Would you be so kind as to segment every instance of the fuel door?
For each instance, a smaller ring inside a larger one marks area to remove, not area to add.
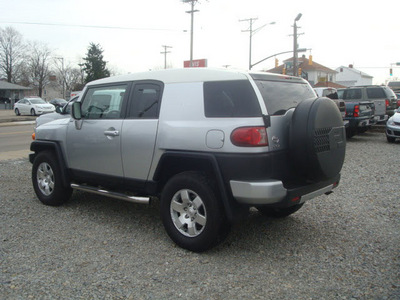
[[[224,132],[220,130],[211,130],[207,132],[206,139],[206,146],[211,149],[218,149],[222,148],[224,144],[225,136]]]

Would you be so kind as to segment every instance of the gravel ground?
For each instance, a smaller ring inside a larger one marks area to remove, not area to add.
[[[369,132],[349,141],[340,185],[332,195],[320,197],[309,202],[298,212],[283,220],[267,219],[253,210],[248,219],[234,226],[226,241],[214,249],[202,254],[195,254],[175,246],[166,235],[159,217],[158,204],[144,206],[122,202],[76,191],[68,205],[57,208],[44,206],[35,198],[30,179],[31,164],[26,160],[0,161],[0,227],[1,249],[0,295],[4,299],[400,299],[400,218],[399,187],[400,143],[388,144],[383,133]]]

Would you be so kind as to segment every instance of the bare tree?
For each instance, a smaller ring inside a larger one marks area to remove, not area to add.
[[[30,44],[31,52],[29,58],[28,66],[31,78],[31,83],[34,87],[38,89],[38,96],[42,97],[43,90],[50,81],[49,77],[52,72],[50,68],[52,52],[45,44],[34,42]]]
[[[22,66],[22,63],[25,50],[25,45],[23,41],[22,35],[12,27],[7,27],[4,29],[0,29],[0,74],[6,77],[8,82],[12,83],[11,82],[15,83],[19,78]]]
[[[67,92],[68,94],[74,89],[75,85],[81,83],[82,79],[81,80],[82,75],[81,70],[78,68],[73,68],[70,64],[64,65],[64,60],[63,58],[60,62],[60,58],[56,58],[55,63],[56,75],[58,83],[63,89],[64,96],[63,97],[65,98]]]

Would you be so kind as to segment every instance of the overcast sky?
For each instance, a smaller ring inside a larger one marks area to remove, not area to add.
[[[298,13],[302,13],[302,17],[297,23],[301,34],[298,39],[299,47],[312,49],[306,55],[312,54],[314,61],[332,69],[353,64],[355,68],[374,77],[374,83],[380,84],[389,78],[389,69],[392,63],[400,62],[400,37],[399,4],[397,0],[366,1],[350,0],[323,1],[313,0],[306,1],[290,0],[273,1],[261,0],[201,0],[194,8],[200,11],[195,13],[194,24],[194,59],[208,59],[208,67],[221,67],[227,65],[237,68],[247,69],[249,57],[249,32],[243,32],[249,28],[249,22],[239,20],[257,18],[253,26],[253,30],[272,22],[277,24],[266,26],[253,35],[252,63],[256,62],[271,55],[285,51],[293,50],[293,22]],[[84,0],[0,0],[0,28],[11,26],[21,33],[25,40],[42,42],[48,45],[58,57],[64,57],[66,63],[75,65],[85,56],[90,42],[100,44],[104,51],[104,57],[113,71],[122,74],[164,67],[163,45],[171,46],[167,58],[168,65],[177,68],[183,66],[183,61],[190,58],[190,14],[186,13],[191,7],[179,0],[120,0],[106,1]],[[268,69],[274,67],[274,59],[272,58],[254,67],[253,70]],[[400,77],[400,67],[393,67],[394,77]],[[291,54],[277,56],[279,62],[292,56]]]

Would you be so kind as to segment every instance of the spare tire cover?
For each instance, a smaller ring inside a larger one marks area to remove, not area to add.
[[[289,131],[290,140],[289,141],[290,155],[296,170],[300,175],[305,177],[310,180],[317,181],[329,179],[335,177],[341,170],[345,157],[346,139],[345,130],[340,112],[337,106],[331,99],[325,98],[318,98],[316,99],[309,99],[301,102],[294,111]]]

